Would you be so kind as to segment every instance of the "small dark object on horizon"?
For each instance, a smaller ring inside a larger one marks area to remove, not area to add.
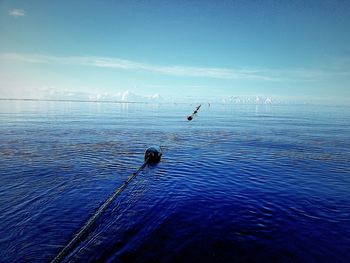
[[[161,160],[162,152],[161,148],[158,146],[152,146],[148,148],[147,148],[144,155],[144,159],[146,163],[156,163],[160,161]]]
[[[187,119],[188,120],[190,121],[194,118],[192,116],[188,116]]]

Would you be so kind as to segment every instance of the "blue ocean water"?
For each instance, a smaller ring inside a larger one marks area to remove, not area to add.
[[[143,162],[143,152],[150,145],[161,145],[164,156],[159,164],[147,166],[114,201],[85,237],[64,261],[71,262],[323,262],[350,262],[350,109],[346,107],[316,106],[246,105],[203,105],[194,121],[188,122],[185,118],[193,112],[196,105],[89,103],[78,102],[0,101],[0,262],[48,262],[54,258],[104,202]]]

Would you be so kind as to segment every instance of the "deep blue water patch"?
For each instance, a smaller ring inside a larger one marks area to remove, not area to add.
[[[152,145],[161,145],[164,156],[159,164],[147,166],[130,184],[99,219],[89,233],[66,259],[71,262],[329,262],[350,262],[350,108],[340,107],[256,105],[214,105],[202,107],[195,119],[188,123],[186,117],[193,109],[193,105],[165,105],[44,102],[2,102],[0,106],[0,262],[47,262],[53,259],[113,191],[143,163],[143,150]]]

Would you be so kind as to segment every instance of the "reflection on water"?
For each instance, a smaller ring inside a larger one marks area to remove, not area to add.
[[[124,262],[349,262],[350,230],[350,164],[350,112],[348,108],[335,107],[256,105],[228,106],[204,104],[196,118],[189,123],[185,118],[194,108],[190,105],[107,104],[101,103],[1,101],[0,106],[0,177],[0,257],[2,262],[47,262],[54,258],[110,194],[143,163],[143,151],[150,145],[160,145],[164,153],[161,163],[146,168],[111,205],[67,260],[74,262],[112,261]]]

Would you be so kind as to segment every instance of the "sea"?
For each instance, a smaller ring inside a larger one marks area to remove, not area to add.
[[[113,201],[81,239],[64,258],[63,262],[281,262],[350,262],[350,106],[290,105],[225,105],[204,103],[192,121],[186,120],[198,104],[106,103],[102,102],[1,100],[0,105],[0,262],[51,262],[74,237],[99,208],[143,163],[145,150],[152,145],[161,147],[163,154],[160,163],[148,164]]]

